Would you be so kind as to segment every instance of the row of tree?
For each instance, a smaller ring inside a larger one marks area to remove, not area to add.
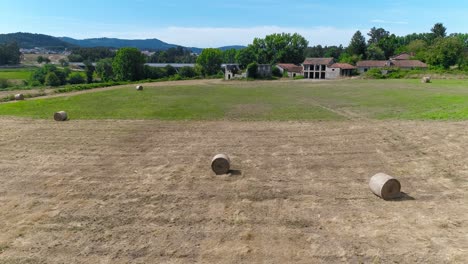
[[[21,54],[19,48],[19,47],[16,42],[10,42],[12,43],[0,44],[0,65],[16,65],[20,63],[21,58]]]
[[[447,36],[446,29],[442,23],[436,23],[432,28],[430,33],[411,34],[403,37],[397,36],[382,28],[372,28],[367,35],[369,37],[367,41],[361,32],[357,31],[353,36],[348,47],[342,51],[339,57],[339,61],[353,63],[364,59],[375,60],[381,60],[388,59],[392,56],[404,52],[414,54],[414,57],[433,66],[447,68],[451,66],[456,65],[463,67],[467,65],[468,41],[468,34],[452,34]]]

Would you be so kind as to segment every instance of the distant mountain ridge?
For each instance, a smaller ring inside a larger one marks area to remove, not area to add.
[[[26,48],[28,49],[37,47],[44,48],[56,48],[61,49],[77,47],[108,47],[112,48],[133,47],[143,50],[165,50],[176,47],[183,46],[164,42],[158,39],[136,39],[132,40],[128,39],[108,38],[93,38],[80,40],[68,37],[57,37],[41,34],[26,33],[18,32],[19,33],[0,34],[0,43],[4,43],[16,41],[21,48]],[[245,46],[237,45],[233,45],[231,46],[226,46],[218,48],[224,51],[231,48],[238,49],[246,48]],[[199,53],[204,49],[193,47],[184,47],[195,53]]]
[[[0,43],[17,42],[20,48],[31,49],[36,47],[56,49],[56,48],[61,49],[74,47],[75,45],[71,43],[63,41],[58,38],[51,36],[42,34],[38,34],[18,32],[19,33],[0,34]]]

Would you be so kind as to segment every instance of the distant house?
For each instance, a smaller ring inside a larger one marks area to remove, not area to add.
[[[353,71],[354,71],[358,68],[348,63],[335,63],[330,66],[327,67],[327,71],[326,76],[327,79],[335,79],[341,77],[348,77],[352,76]]]
[[[389,60],[371,60],[361,61],[357,62],[357,66],[359,73],[363,73],[368,71],[369,69],[376,68],[390,68],[392,67],[404,69],[424,69],[428,67],[428,65],[418,60],[407,60],[401,59],[408,56],[401,56],[400,54],[399,59],[397,59],[393,58]]]
[[[356,68],[352,65],[345,63],[335,63],[334,58],[306,58],[302,65],[303,67],[303,74],[306,79],[334,79],[342,77],[350,76]]]
[[[284,74],[285,70],[287,73],[289,75],[287,76],[292,78],[298,76],[302,76],[303,74],[303,68],[304,67],[293,64],[284,63],[280,63],[276,65],[282,74]]]
[[[241,73],[241,71],[238,64],[223,64],[222,66],[224,70],[225,76],[225,80],[230,80],[236,78],[240,78],[244,77]]]
[[[270,64],[258,64],[257,73],[257,77],[263,78],[267,78],[272,76],[272,68]]]

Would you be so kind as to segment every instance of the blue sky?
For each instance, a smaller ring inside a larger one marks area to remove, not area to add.
[[[442,22],[447,28],[448,32],[468,33],[468,0],[443,1],[427,0],[412,0],[346,1],[330,0],[326,1],[284,0],[242,0],[220,1],[200,0],[196,1],[174,0],[170,1],[132,0],[80,0],[76,1],[58,0],[39,1],[35,0],[0,0],[0,33],[25,32],[49,34],[55,36],[67,36],[76,38],[111,37],[135,39],[157,38],[167,42],[186,46],[207,47],[216,47],[236,44],[247,45],[256,37],[263,37],[268,34],[285,32],[292,33],[297,32],[307,38],[311,45],[342,45],[347,46],[353,33],[357,30],[367,33],[371,27],[382,27],[389,31],[398,35],[403,35],[415,32],[428,32],[435,23]]]

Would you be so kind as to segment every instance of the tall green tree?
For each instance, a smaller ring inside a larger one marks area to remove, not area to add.
[[[369,36],[368,43],[369,45],[374,44],[379,44],[381,40],[390,36],[390,33],[384,29],[382,28],[378,28],[372,27],[374,28],[371,28],[369,33],[367,35]]]
[[[238,52],[236,49],[228,49],[223,52],[223,63],[235,63],[236,61],[236,56]]]
[[[93,76],[95,69],[91,62],[87,61],[84,62],[85,66],[85,70],[86,78],[87,83],[92,83],[93,81]]]
[[[247,66],[249,64],[257,61],[257,57],[253,48],[250,44],[248,47],[240,50],[239,51],[236,56],[236,62],[239,64],[240,68],[245,69]]]
[[[99,78],[103,81],[107,82],[112,80],[114,76],[113,77],[112,59],[110,58],[105,58],[107,59],[102,59],[97,62],[96,65],[96,73]]]
[[[112,63],[112,67],[114,75],[117,80],[126,81],[134,81],[141,80],[144,76],[144,68],[145,58],[143,54],[136,48],[122,48],[117,51],[115,58]]]
[[[0,65],[16,65],[20,63],[21,57],[21,52],[20,52],[18,44],[16,42],[12,42],[10,43],[4,44],[0,44]]]
[[[448,38],[440,38],[436,40],[434,44],[430,48],[427,59],[428,63],[434,66],[440,66],[447,69],[456,64],[460,64],[460,59],[462,59],[464,50],[463,43],[458,38],[454,37]]]
[[[385,58],[385,54],[384,52],[377,44],[373,43],[367,49],[367,58],[371,60],[384,60]]]
[[[265,64],[274,64],[280,62],[294,63],[298,64],[303,62],[305,58],[305,51],[308,45],[308,41],[302,36],[296,33],[292,34],[286,33],[279,34],[275,34],[267,35],[265,39],[255,38],[252,44],[252,48],[253,48],[257,56],[258,63]]]
[[[352,56],[353,55],[360,56],[365,59],[366,49],[366,42],[365,38],[360,31],[357,31],[353,36],[347,49],[347,53]]]
[[[437,23],[432,27],[431,31],[434,37],[434,39],[441,38],[447,37],[446,36],[446,27],[444,27],[442,23]]]
[[[208,48],[203,50],[197,59],[197,64],[199,64],[203,69],[204,74],[207,75],[214,75],[220,70],[223,58],[221,50],[212,48]]]

